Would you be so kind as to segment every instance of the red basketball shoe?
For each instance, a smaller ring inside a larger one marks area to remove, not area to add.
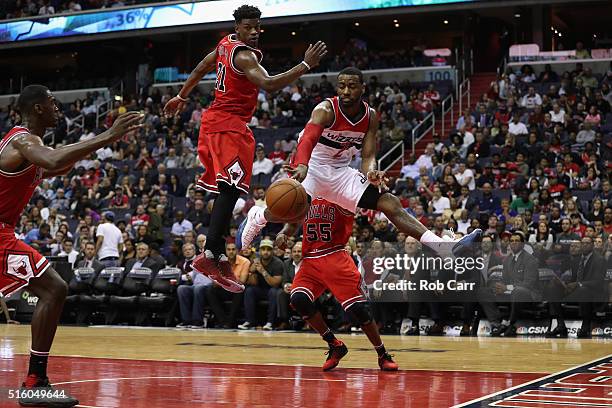
[[[197,256],[192,262],[192,266],[195,271],[208,277],[223,288],[228,291],[235,293],[240,293],[244,291],[245,287],[241,282],[237,280],[233,273],[225,255],[221,255],[218,260],[214,260],[214,256],[210,250],[206,250],[205,252]]]
[[[327,371],[331,370],[337,366],[342,358],[349,352],[345,344],[341,341],[336,339],[335,343],[329,345],[329,351],[325,353],[327,354],[327,358],[323,366],[323,371]]]
[[[382,371],[397,371],[399,367],[397,363],[393,361],[392,356],[388,353],[386,353],[378,357],[378,362],[379,366]]]

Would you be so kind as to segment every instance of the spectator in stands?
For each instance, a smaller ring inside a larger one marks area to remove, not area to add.
[[[70,264],[72,268],[74,268],[79,252],[74,249],[74,241],[70,238],[65,238],[62,243],[62,251],[58,253],[58,257],[67,257]]]
[[[152,270],[153,274],[157,273],[159,269],[159,265],[150,255],[150,249],[149,245],[143,242],[139,242],[141,243],[136,244],[136,257],[127,261],[125,267],[124,275],[129,274],[132,269],[137,268],[148,268]]]
[[[274,167],[274,162],[265,156],[264,144],[258,143],[256,150],[256,159],[253,165],[253,176],[260,174],[271,175]]]
[[[250,271],[248,279],[246,282],[247,286],[244,292],[244,301],[246,321],[237,327],[242,330],[247,330],[255,327],[256,321],[256,313],[257,301],[267,299],[268,301],[267,322],[264,327],[264,330],[273,330],[277,312],[277,307],[276,303],[278,288],[282,280],[283,266],[282,261],[273,255],[273,242],[265,239],[260,242],[259,249],[259,255],[250,266]]]
[[[419,171],[420,166],[416,164],[416,158],[414,154],[410,154],[407,160],[409,162],[405,165],[404,165],[400,171],[400,177],[405,179],[406,178],[411,178],[415,179],[420,176]]]
[[[48,15],[55,14],[55,8],[51,5],[49,4],[49,0],[43,0],[42,4],[39,10],[38,14],[42,16],[44,15]]]
[[[519,113],[515,113],[511,122],[509,123],[508,128],[508,132],[513,135],[524,135],[528,134],[528,131],[526,125],[520,121],[520,115]]]
[[[563,218],[561,222],[561,232],[556,235],[554,250],[555,253],[564,254],[570,253],[569,252],[571,242],[580,240],[580,236],[572,231],[572,221],[568,218]]]
[[[605,301],[604,281],[606,270],[606,261],[604,257],[594,251],[593,238],[585,237],[580,241],[575,241],[570,246],[571,261],[569,263],[569,270],[561,277],[565,280],[554,279],[549,282],[548,291],[548,299],[557,301],[551,301],[549,305],[550,309],[551,319],[556,319],[557,327],[548,333],[546,337],[567,337],[568,332],[563,317],[563,310],[560,302],[579,302],[582,325],[577,334],[577,338],[591,338],[591,323],[593,311],[593,302]]]
[[[291,257],[284,261],[284,265],[281,283],[281,289],[278,293],[277,306],[278,304],[278,314],[277,314],[279,322],[278,330],[286,330],[289,326],[288,322],[290,309],[289,308],[291,287],[292,289],[292,283],[295,278],[295,273],[302,259],[302,243],[297,241],[291,249]]]
[[[206,293],[212,282],[208,277],[193,270],[191,264],[196,255],[195,245],[191,244],[184,244],[182,249],[184,260],[180,267],[182,273],[181,278],[181,284],[177,290],[181,320],[177,327],[203,328],[204,324],[203,320],[206,303]]]
[[[552,70],[552,68],[551,64],[546,64],[543,71],[540,74],[538,78],[538,82],[547,83],[555,83],[559,82],[559,77],[557,73]]]
[[[193,230],[193,226],[191,222],[186,219],[183,211],[180,210],[176,212],[174,225],[173,223],[171,231],[171,236],[175,239],[184,237],[186,231]]]
[[[96,248],[95,244],[90,242],[85,245],[84,257],[76,262],[75,268],[92,268],[96,276],[103,268],[104,270],[104,265],[96,259]]]
[[[196,244],[198,253],[203,252],[206,242],[206,235],[204,234],[199,234],[196,239]]]
[[[243,293],[234,293],[227,291],[213,283],[213,285],[208,286],[206,292],[206,298],[216,318],[216,322],[218,326],[227,329],[232,329],[236,328],[236,321],[243,298]],[[249,277],[250,261],[237,253],[236,245],[233,243],[226,243],[226,254],[234,274],[242,283],[246,283]],[[224,312],[223,301],[232,301],[229,313]]]
[[[536,93],[535,88],[531,85],[528,89],[528,93],[522,97],[521,102],[521,106],[529,110],[533,110],[537,106],[542,105],[542,99],[540,95]]]
[[[113,223],[116,215],[110,211],[106,211],[103,215],[103,223],[98,226],[96,232],[96,252],[101,263],[106,267],[115,267],[119,266],[119,255],[123,250],[123,239],[121,231]]]
[[[491,335],[498,336],[502,334],[506,337],[516,337],[516,328],[515,324],[518,319],[520,311],[524,308],[526,303],[536,301],[540,298],[538,287],[538,262],[536,258],[525,251],[525,235],[520,232],[514,232],[510,239],[511,255],[504,260],[503,267],[503,282],[497,282],[494,287],[495,297],[490,294],[485,295],[482,304],[484,311],[492,326]],[[507,298],[511,303],[511,310],[509,319],[510,325],[504,329],[501,325],[501,316],[499,310],[495,304],[496,299]]]
[[[193,208],[188,209],[186,217],[193,226],[198,231],[205,227],[209,226],[210,220],[210,215],[206,208],[205,209],[204,201],[200,200],[196,200]]]
[[[445,210],[450,208],[450,202],[448,197],[444,197],[441,190],[439,186],[434,186],[433,191],[433,196],[429,203],[429,212],[435,214],[442,214]]]

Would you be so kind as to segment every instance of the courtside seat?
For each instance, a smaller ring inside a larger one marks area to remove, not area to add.
[[[138,299],[138,305],[145,317],[153,319],[159,318],[163,319],[165,327],[173,324],[177,306],[177,295],[176,297],[177,283],[180,281],[181,269],[168,267],[160,270],[150,283],[150,293],[147,295],[140,295]]]
[[[122,279],[119,295],[111,295],[109,298],[109,307],[106,314],[107,324],[113,324],[118,318],[127,319],[135,318],[135,324],[140,324],[144,318],[141,311],[138,310],[138,300],[141,295],[145,295],[149,290],[151,281],[153,277],[153,271],[149,268],[139,267],[141,268],[134,268]]]
[[[76,324],[82,324],[83,320],[79,321],[79,317],[84,317],[79,315],[80,310],[79,306],[82,296],[91,296],[93,293],[93,283],[96,277],[95,272],[93,268],[79,268],[74,271],[74,276],[70,281],[68,285],[69,290],[64,310],[66,316],[74,316],[76,311]]]
[[[123,268],[119,267],[109,267],[104,269],[103,269],[95,280],[93,286],[93,294],[89,295],[81,295],[79,301],[80,307],[79,314],[83,322],[92,312],[105,312],[108,308],[108,301],[110,296],[118,294],[121,286],[120,285],[123,272]]]

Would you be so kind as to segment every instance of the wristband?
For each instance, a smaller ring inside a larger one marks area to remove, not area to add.
[[[308,68],[306,69],[310,71],[311,70],[311,66],[303,60],[301,63],[302,64],[303,64]]]
[[[186,98],[181,97],[180,94],[177,94],[176,97],[183,102],[185,102],[189,100]]]

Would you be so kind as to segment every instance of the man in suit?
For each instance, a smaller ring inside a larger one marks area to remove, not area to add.
[[[136,247],[136,257],[132,259],[128,260],[125,267],[124,276],[128,275],[132,269],[142,267],[151,269],[154,276],[158,271],[158,265],[154,259],[150,255],[150,250],[149,245],[143,242],[139,242]]]
[[[516,329],[515,324],[525,304],[536,301],[541,297],[538,288],[538,262],[536,258],[524,250],[525,236],[521,231],[515,231],[510,238],[511,254],[503,261],[503,268],[502,281],[494,283],[493,287],[481,292],[481,304],[488,319],[492,326],[491,335],[495,337],[503,333],[504,337],[516,337]],[[496,303],[500,298],[511,302],[510,325],[505,329],[501,324],[501,315]]]
[[[552,279],[547,288],[547,298],[552,301],[549,303],[551,318],[557,320],[557,327],[548,333],[546,337],[557,338],[555,337],[566,338],[568,333],[564,320],[561,302],[578,302],[582,324],[577,334],[577,338],[589,338],[591,334],[591,322],[594,303],[604,301],[605,297],[605,276],[607,268],[605,257],[593,251],[593,238],[585,236],[581,241],[575,241],[570,244],[571,263],[569,271],[560,279]],[[568,281],[564,282],[563,277],[567,277]]]
[[[443,326],[441,322],[440,304],[435,299],[436,295],[426,291],[419,290],[421,280],[426,281],[430,281],[434,280],[431,270],[424,268],[420,263],[416,270],[409,270],[410,275],[403,278],[415,283],[417,290],[408,291],[406,295],[408,302],[408,317],[412,322],[411,328],[407,331],[406,335],[412,335],[417,336],[420,334],[419,321],[423,305],[427,305],[430,318],[434,321],[434,325],[428,331],[428,335],[444,335]],[[423,253],[423,249],[420,243],[415,239],[407,236],[404,247],[405,253],[409,258],[417,258],[421,257]]]
[[[94,271],[94,276],[97,276],[100,271],[104,269],[104,265],[95,258],[96,252],[96,247],[94,243],[87,243],[85,247],[84,254],[84,258],[76,262],[75,268],[92,268]]]
[[[193,271],[192,263],[196,255],[195,244],[188,243],[183,245],[182,249],[184,258],[184,261],[177,266],[182,270],[181,283],[177,290],[177,294],[179,302],[179,307],[181,318],[181,323],[176,327],[204,328],[203,321],[206,299],[206,289],[212,285],[212,281],[205,275]]]
[[[284,266],[280,288],[283,290],[278,291],[277,298],[277,304],[278,310],[277,315],[279,319],[280,323],[277,329],[280,330],[288,329],[290,295],[293,281],[295,277],[295,273],[302,259],[302,243],[297,241],[291,250],[291,258],[283,262]]]

